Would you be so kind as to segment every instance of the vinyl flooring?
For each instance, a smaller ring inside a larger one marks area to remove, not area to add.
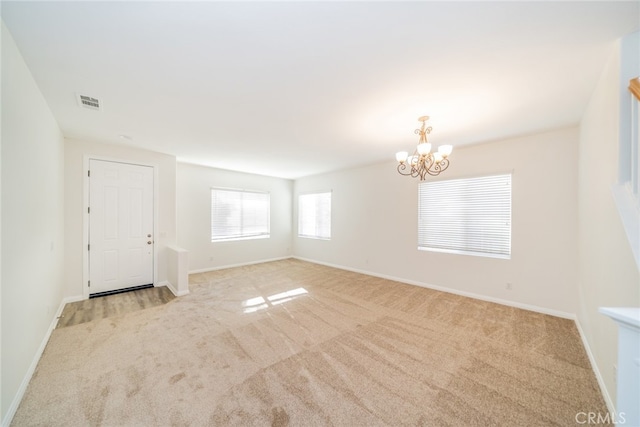
[[[61,316],[58,321],[57,328],[61,328],[79,324],[136,311],[165,304],[175,298],[171,292],[167,287],[163,286],[137,290],[80,301],[66,304]]]

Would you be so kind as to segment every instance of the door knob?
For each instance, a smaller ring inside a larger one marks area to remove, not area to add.
[[[153,244],[152,243],[152,241],[150,240],[146,243],[149,245]]]
[[[153,235],[149,234],[147,236],[148,238],[152,238],[150,237]]]

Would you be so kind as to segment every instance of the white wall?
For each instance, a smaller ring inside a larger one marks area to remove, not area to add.
[[[291,252],[292,195],[292,181],[284,179],[249,174],[205,167],[182,163],[178,163],[177,174],[178,208],[178,245],[189,251],[189,270],[193,272],[290,256]],[[269,192],[271,200],[271,211],[270,238],[211,243],[211,187],[253,190]]]
[[[158,255],[156,284],[168,279],[166,245],[175,245],[176,241],[176,161],[174,156],[112,144],[107,144],[74,140],[68,139],[65,144],[65,260],[65,297],[82,297],[85,284],[83,280],[83,254],[86,249],[86,242],[83,242],[83,216],[86,208],[83,190],[83,184],[86,174],[83,165],[85,155],[108,159],[154,166],[157,170],[156,203],[158,219],[157,234],[154,239]]]
[[[577,276],[577,127],[456,149],[451,156],[451,167],[438,179],[448,179],[508,172],[513,171],[512,230],[512,258],[508,260],[421,251],[417,251],[417,179],[400,176],[396,171],[394,162],[299,179],[294,184],[295,206],[298,194],[314,191],[332,190],[332,240],[324,241],[294,237],[294,254],[299,257],[423,284],[446,288],[452,291],[536,307],[547,312],[570,316],[576,309],[575,299]],[[506,290],[506,282],[512,283],[513,290]]]
[[[64,196],[63,173],[64,147],[62,134],[42,95],[7,29],[2,22],[2,117],[1,178],[2,278],[1,334],[2,338],[1,361],[1,415],[5,421],[11,405],[17,403],[15,399],[53,321],[62,297],[64,235],[63,201]]]
[[[577,316],[611,399],[615,402],[615,387],[613,367],[617,360],[617,329],[613,321],[597,312],[600,306],[640,306],[640,275],[637,268],[612,196],[611,186],[618,181],[619,78],[620,49],[617,45],[591,98],[580,125],[578,198],[579,208],[579,305]]]

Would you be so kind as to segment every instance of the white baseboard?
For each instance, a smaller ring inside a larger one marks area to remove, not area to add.
[[[81,296],[63,298],[36,353],[14,397],[2,422],[2,427],[9,427],[29,384],[51,335],[56,326],[66,304],[72,302],[80,301],[85,299]]]
[[[292,258],[296,258],[292,256],[284,256],[286,257],[281,257],[248,262],[221,266],[211,267],[210,268],[198,269],[189,271],[189,274],[203,273],[206,272],[219,270],[244,266],[264,263],[283,260]]]
[[[602,376],[600,372],[594,356],[592,352],[589,344],[585,334],[578,319],[576,318],[575,322],[581,338],[582,342],[587,354],[593,371],[595,375],[602,394],[610,414],[615,414],[615,406],[607,389]]]
[[[468,292],[411,280],[382,274],[374,272],[318,261],[294,256],[293,258],[304,261],[327,266],[380,278],[431,289],[489,302],[540,313],[568,319],[575,320],[576,318],[575,314],[517,302],[502,299]]]
[[[157,287],[161,287],[165,286],[171,291],[174,296],[178,297],[183,296],[189,294],[189,290],[181,291],[177,291],[173,285],[168,281],[165,280],[160,282],[155,285]]]

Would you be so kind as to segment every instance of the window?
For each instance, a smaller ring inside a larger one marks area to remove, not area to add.
[[[298,209],[298,236],[307,238],[326,239],[331,239],[331,192],[325,192],[323,193],[305,194],[299,196]]]
[[[634,94],[631,100],[630,110],[631,122],[631,134],[630,141],[632,154],[629,159],[631,172],[630,185],[630,189],[634,195],[636,200],[640,202],[640,77],[630,80],[629,90]]]
[[[211,189],[211,241],[231,240],[269,237],[270,211],[270,194],[262,192],[238,190]]]
[[[621,43],[620,72],[619,87],[620,107],[618,135],[619,139],[619,181],[612,188],[613,196],[637,265],[640,269],[640,108],[640,81],[638,77],[640,70],[640,64],[637,60],[637,53],[640,46],[640,32],[636,32],[622,38]]]
[[[459,179],[420,183],[419,189],[418,232],[418,249],[454,253],[502,258],[510,258],[511,248],[511,174],[464,179]]]

